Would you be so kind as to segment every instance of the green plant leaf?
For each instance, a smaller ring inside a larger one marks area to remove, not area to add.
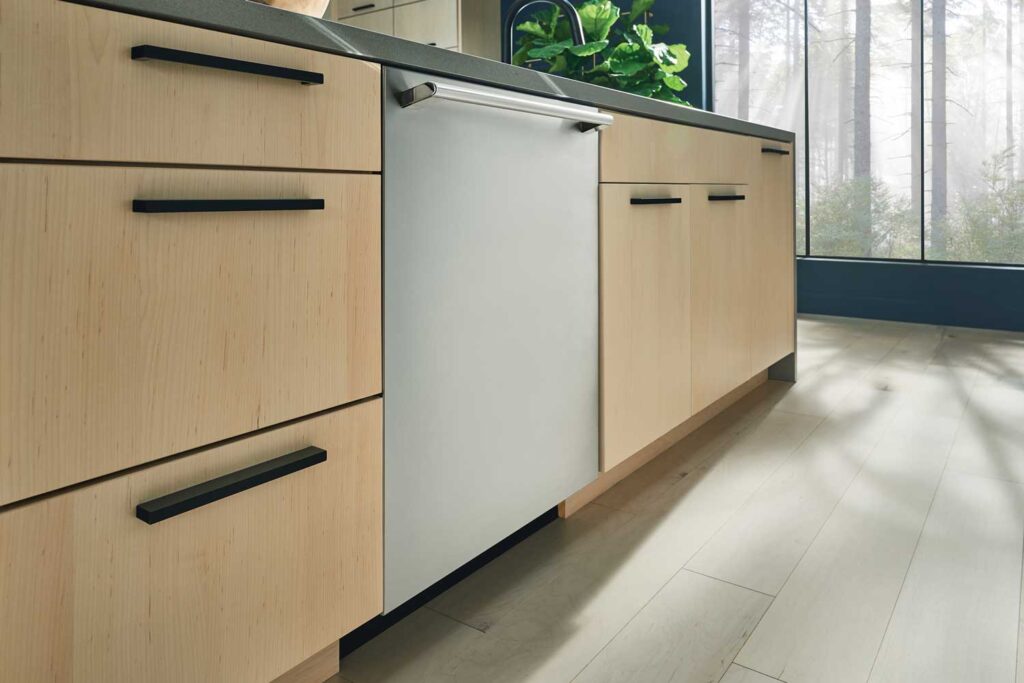
[[[675,63],[671,64],[662,63],[662,68],[669,73],[677,73],[683,70],[688,66],[690,58],[690,54],[687,48],[684,44],[674,44],[666,46],[668,50],[674,58]]]
[[[529,50],[527,53],[530,58],[539,59],[550,59],[559,55],[572,45],[572,40],[566,40],[539,46]]]
[[[528,52],[531,48],[531,46],[527,44],[523,44],[512,56],[512,64],[514,65],[521,66],[525,64],[528,58]]]
[[[633,0],[628,19],[630,23],[633,23],[637,18],[642,16],[646,11],[650,10],[654,3],[654,0]]]
[[[687,83],[674,74],[663,71],[660,71],[658,78],[663,82],[665,86],[674,91],[680,92],[685,89]]]
[[[620,17],[621,10],[609,0],[587,0],[578,10],[584,32],[585,37],[588,42],[597,42],[606,40],[613,26]]]
[[[540,38],[548,38],[549,35],[545,29],[536,21],[527,21],[518,25],[516,29],[521,32]]]
[[[635,43],[620,43],[612,52],[608,59],[610,70],[620,75],[629,76],[638,73],[650,64],[643,46]]]
[[[610,41],[604,40],[591,42],[576,46],[577,45],[570,46],[569,51],[574,55],[581,57],[587,57],[598,53],[605,49],[608,45]]]
[[[652,45],[653,39],[653,30],[645,24],[637,24],[632,27],[633,32],[637,35],[643,45],[649,47]]]

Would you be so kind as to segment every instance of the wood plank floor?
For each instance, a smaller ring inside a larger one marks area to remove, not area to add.
[[[1021,602],[1024,543],[1024,334],[821,317],[801,317],[798,384],[768,383],[572,517],[554,522],[343,660],[338,680],[347,683],[406,682],[504,682],[885,683],[893,682],[1024,683],[1024,607]]]

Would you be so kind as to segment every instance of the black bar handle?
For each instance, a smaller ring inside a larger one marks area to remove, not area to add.
[[[653,205],[676,204],[681,204],[683,199],[676,197],[667,197],[663,198],[630,198],[630,205]]]
[[[708,195],[708,201],[741,201],[746,199],[746,195],[736,194],[731,194],[729,195]]]
[[[790,151],[785,149],[770,147],[762,147],[761,151],[763,155],[764,154],[787,155],[790,155]]]
[[[375,3],[370,3],[361,5],[352,8],[352,11],[356,12],[374,8],[376,6]]]
[[[298,451],[266,461],[179,491],[136,505],[136,517],[151,525],[200,507],[326,461],[328,452],[312,445]]]
[[[133,213],[175,213],[220,212],[276,211],[325,210],[325,199],[265,199],[197,200],[157,200],[135,199],[132,204]]]
[[[324,73],[282,67],[191,52],[151,45],[138,45],[131,48],[131,58],[138,61],[155,60],[244,73],[296,81],[304,85],[320,85],[324,83]]]

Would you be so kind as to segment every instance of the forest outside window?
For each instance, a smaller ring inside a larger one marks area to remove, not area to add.
[[[715,109],[719,112],[798,131],[797,254],[832,257],[1024,264],[1024,4],[1007,0],[724,0],[715,6]]]

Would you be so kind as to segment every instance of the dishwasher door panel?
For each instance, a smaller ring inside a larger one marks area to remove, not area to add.
[[[384,258],[385,611],[390,611],[541,514],[597,477],[598,461],[598,135],[580,132],[572,121],[436,98],[402,109],[396,93],[426,81],[457,84],[450,80],[387,68],[384,92]]]

